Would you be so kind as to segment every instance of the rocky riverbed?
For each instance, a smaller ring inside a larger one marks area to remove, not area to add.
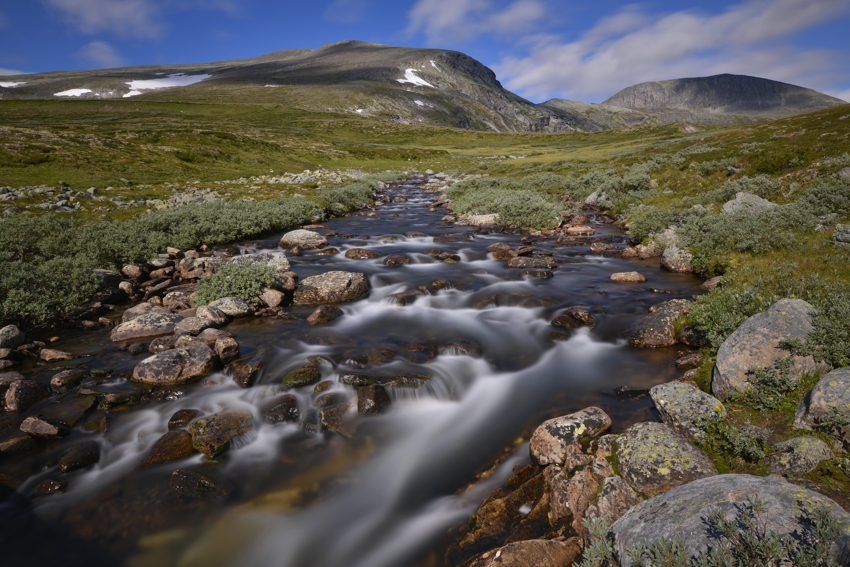
[[[25,334],[12,327],[0,330],[0,388],[7,410],[0,423],[0,480],[9,494],[2,522],[4,556],[14,565],[55,562],[91,565],[210,565],[387,566],[452,563],[488,564],[502,555],[518,558],[512,565],[569,564],[584,542],[583,518],[594,514],[627,527],[631,504],[715,478],[714,463],[689,442],[702,431],[694,426],[694,412],[722,416],[722,403],[682,381],[690,347],[702,344],[698,331],[675,325],[703,283],[693,276],[659,269],[660,250],[629,246],[629,238],[595,209],[567,214],[561,229],[533,233],[501,229],[492,218],[456,217],[438,190],[447,176],[421,176],[388,187],[356,215],[221,249],[169,250],[147,264],[102,273],[103,288],[91,304],[69,316],[70,331]],[[196,281],[231,262],[267,263],[279,271],[279,283],[264,292],[262,306],[229,297],[204,306],[194,304]],[[725,398],[736,369],[719,364],[716,397]],[[799,419],[805,421],[823,402],[813,393]],[[664,460],[645,465],[652,447],[665,447]],[[807,317],[803,307],[788,316]]]

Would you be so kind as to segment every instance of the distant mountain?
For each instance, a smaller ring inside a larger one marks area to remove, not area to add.
[[[567,130],[594,131],[679,122],[710,126],[760,121],[822,109],[845,102],[812,90],[754,77],[730,75],[644,83],[623,90],[600,105],[556,99],[537,105],[503,88],[492,70],[463,53],[447,50],[394,47],[347,40],[319,48],[281,51],[249,59],[198,64],[151,66],[85,71],[56,72],[6,77],[0,83],[0,99],[133,99],[153,101],[265,103],[322,112],[351,114],[408,124],[419,123],[503,132],[554,132]]]

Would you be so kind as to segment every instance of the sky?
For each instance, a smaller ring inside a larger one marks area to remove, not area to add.
[[[156,64],[194,63],[251,57],[282,49],[311,48],[347,39],[394,45],[460,50],[492,68],[505,87],[537,103],[555,97],[599,103],[623,88],[640,82],[728,73],[752,75],[810,87],[850,102],[850,0],[766,0],[700,1],[666,0],[632,3],[603,0],[274,0],[1,0],[0,5],[0,76],[18,73]]]

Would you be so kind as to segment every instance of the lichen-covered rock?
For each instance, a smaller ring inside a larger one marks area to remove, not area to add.
[[[265,421],[269,423],[297,422],[300,418],[300,413],[297,398],[291,394],[285,394],[266,405],[262,412],[262,416]]]
[[[621,283],[639,283],[646,282],[646,277],[635,271],[630,272],[621,272],[615,273],[610,276],[610,280],[614,282]]]
[[[133,380],[149,384],[162,385],[183,384],[204,377],[214,370],[218,362],[216,354],[208,347],[204,345],[196,345],[183,348],[177,348],[154,355],[140,362],[133,371]]]
[[[822,495],[779,479],[730,474],[701,479],[672,489],[664,494],[638,504],[612,525],[609,532],[614,538],[616,553],[622,567],[640,567],[630,560],[625,550],[639,543],[653,543],[665,538],[668,542],[677,539],[683,543],[685,555],[689,557],[705,553],[709,546],[717,546],[712,530],[706,528],[706,520],[713,510],[720,510],[728,520],[734,518],[739,508],[748,506],[750,498],[756,497],[764,501],[767,507],[762,515],[765,522],[764,529],[768,532],[775,531],[782,535],[800,535],[806,531],[804,517],[818,506],[824,506],[836,516],[842,529],[842,535],[832,546],[832,557],[836,561],[850,551],[850,515],[835,502]]]
[[[744,392],[749,386],[748,369],[772,366],[778,359],[789,355],[788,351],[777,348],[780,342],[787,339],[796,339],[805,340],[813,330],[813,320],[816,313],[814,307],[804,301],[795,299],[783,299],[773,304],[766,312],[754,315],[746,320],[721,346],[718,352],[712,383],[712,391],[719,399],[726,399],[734,392]],[[791,371],[791,376],[798,380],[805,372],[813,372],[818,368],[813,358],[796,356]]]
[[[535,257],[524,256],[520,256],[510,259],[506,264],[506,268],[515,269],[554,269],[557,267],[557,263],[550,257],[539,256]]]
[[[89,368],[85,366],[81,366],[76,368],[64,370],[56,374],[51,378],[50,385],[50,389],[55,393],[63,393],[81,381],[89,372]]]
[[[232,439],[253,429],[253,423],[251,413],[245,410],[228,410],[215,415],[198,419],[191,423],[189,427],[189,433],[191,434],[193,447],[198,451],[212,458],[225,450]]]
[[[177,335],[187,335],[196,336],[206,329],[213,327],[214,323],[208,319],[197,317],[187,317],[175,325],[174,333]]]
[[[702,440],[706,435],[700,425],[724,419],[726,414],[725,408],[719,400],[686,383],[680,382],[672,382],[658,385],[650,389],[650,395],[664,423],[686,438],[693,440]]]
[[[264,252],[235,256],[229,259],[228,263],[239,264],[257,264],[266,265],[275,268],[281,273],[288,271],[290,267],[290,263],[287,258],[285,253],[281,251],[273,251],[269,252]]]
[[[563,311],[561,314],[551,321],[552,326],[564,328],[576,328],[584,326],[588,326],[593,327],[596,322],[594,318],[589,311],[580,307],[570,307]]]
[[[678,341],[675,330],[675,324],[677,320],[687,313],[689,303],[685,300],[669,300],[653,307],[650,313],[641,318],[627,333],[628,341],[631,346],[639,348],[660,348],[675,345]]]
[[[202,318],[210,321],[216,325],[221,326],[227,325],[230,319],[222,310],[209,306],[199,306],[196,311],[196,317]]]
[[[181,322],[183,318],[178,315],[166,312],[150,311],[137,316],[113,328],[110,334],[110,339],[114,342],[120,342],[132,340],[148,340],[167,335],[172,334],[177,324]]]
[[[5,348],[14,349],[26,343],[26,335],[14,325],[8,325],[0,329],[0,348]]]
[[[798,429],[818,429],[828,416],[850,421],[850,366],[833,370],[820,379],[811,391],[799,404],[795,416],[794,427]]]
[[[367,249],[363,248],[352,248],[347,250],[345,254],[346,258],[359,260],[364,259],[372,259],[379,258],[381,254],[372,250]]]
[[[329,323],[344,315],[344,312],[338,307],[331,305],[321,305],[314,310],[306,319],[307,323],[312,326],[320,325]]]
[[[327,246],[327,239],[317,232],[301,229],[286,233],[281,239],[280,244],[281,248],[291,248],[295,246],[299,246],[305,250],[319,249]]]
[[[548,420],[535,429],[532,435],[529,448],[532,460],[541,466],[550,464],[563,465],[567,446],[577,442],[584,436],[595,436],[609,429],[612,422],[610,417],[602,410],[596,407],[589,407],[578,412],[564,416]]]
[[[369,293],[370,285],[365,275],[361,273],[340,271],[331,271],[304,279],[294,293],[294,302],[298,304],[317,305],[354,301],[360,299]]]
[[[827,444],[822,440],[809,436],[799,436],[774,445],[775,452],[769,459],[769,467],[772,473],[788,476],[805,474],[815,469],[821,461],[832,459],[834,455]]]
[[[683,437],[662,423],[642,422],[631,426],[616,439],[616,452],[621,476],[636,492],[651,497],[665,492],[674,487],[705,477],[716,475],[717,471],[712,461],[705,453],[693,446]]]
[[[468,563],[468,567],[561,567],[572,565],[582,550],[578,538],[574,537],[564,541],[538,539],[513,542],[495,550],[491,550],[481,554]]]
[[[230,317],[236,318],[249,316],[254,313],[254,307],[240,297],[225,297],[209,303],[209,307],[217,309]]]
[[[34,380],[27,379],[12,381],[5,395],[6,410],[13,412],[20,412],[25,410],[37,402],[45,398],[48,394],[47,390]]]
[[[144,469],[153,467],[164,463],[176,461],[190,456],[195,453],[193,445],[192,437],[187,431],[180,429],[174,429],[169,431],[158,439],[148,454],[142,462],[140,468]]]
[[[661,267],[669,271],[679,273],[693,273],[693,256],[687,248],[680,248],[675,244],[670,244],[665,249],[662,255],[661,262]]]
[[[228,367],[228,372],[236,384],[243,388],[251,387],[262,374],[265,368],[265,353],[262,351],[248,358],[233,361]]]
[[[287,386],[292,387],[300,387],[314,384],[320,381],[322,374],[321,370],[318,364],[312,360],[304,365],[290,371],[282,378],[282,383]]]
[[[543,471],[550,493],[550,508],[549,519],[552,524],[564,518],[571,517],[574,525],[580,526],[580,521],[584,516],[585,512],[590,504],[596,497],[600,480],[587,469],[580,470],[570,477],[566,471],[554,466],[550,466]]]
[[[604,479],[597,500],[586,509],[585,518],[600,518],[610,525],[620,518],[631,508],[641,502],[640,498],[620,476],[611,476]]]
[[[169,314],[168,310],[160,306],[146,302],[142,302],[124,311],[122,315],[122,323],[125,323],[145,314],[152,313]]]
[[[724,204],[721,209],[722,213],[727,214],[733,213],[741,211],[756,212],[778,207],[776,204],[751,193],[743,192],[737,192],[735,199],[729,201]]]
[[[835,245],[845,247],[850,246],[850,225],[844,224],[837,224],[834,231],[832,238]],[[844,169],[850,169],[849,167]]]

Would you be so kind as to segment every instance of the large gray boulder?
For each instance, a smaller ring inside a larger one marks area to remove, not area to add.
[[[26,343],[26,335],[14,325],[9,325],[0,329],[0,348],[5,348],[14,349]]]
[[[650,308],[650,313],[640,319],[627,332],[628,341],[631,346],[639,348],[659,348],[671,346],[679,342],[675,330],[676,321],[688,312],[688,304],[686,300],[677,299],[666,301]]]
[[[774,530],[781,534],[804,533],[806,529],[803,516],[819,505],[824,506],[837,516],[843,528],[843,535],[833,543],[833,556],[840,566],[848,564],[838,559],[842,553],[850,553],[850,515],[836,503],[823,495],[789,483],[781,479],[729,474],[701,479],[675,488],[664,494],[638,504],[611,526],[610,533],[614,538],[616,552],[622,567],[639,567],[630,560],[625,550],[637,544],[677,539],[683,543],[688,557],[707,552],[707,547],[718,545],[705,521],[713,510],[721,510],[728,519],[734,518],[739,506],[748,506],[748,498],[757,497],[766,503],[765,519],[767,533]]]
[[[671,382],[658,385],[650,389],[650,396],[664,423],[686,438],[693,440],[701,440],[706,435],[700,425],[725,419],[726,409],[719,400],[687,383],[679,382]]]
[[[290,263],[283,251],[272,251],[270,252],[263,252],[243,255],[232,257],[228,262],[234,264],[264,264],[275,268],[282,272],[288,271],[290,267]]]
[[[768,464],[771,472],[786,476],[795,476],[805,474],[815,469],[822,461],[832,459],[834,455],[828,445],[822,440],[809,436],[800,436],[779,443],[774,446],[776,453],[771,456]]]
[[[611,419],[602,409],[595,407],[589,407],[578,412],[546,421],[535,429],[530,440],[529,448],[532,460],[542,466],[553,464],[563,466],[568,447],[579,442],[583,436],[595,436],[609,429],[612,423]]]
[[[661,262],[661,267],[669,271],[677,273],[691,273],[694,271],[693,264],[693,256],[687,248],[681,248],[676,244],[671,244],[666,247],[662,255]]]
[[[152,339],[173,333],[176,325],[184,319],[180,315],[152,311],[138,316],[115,327],[110,333],[110,337],[113,342],[119,342],[131,340],[148,340]]]
[[[290,248],[295,246],[299,246],[305,250],[317,249],[327,246],[327,239],[317,232],[301,229],[285,233],[280,242],[280,246],[284,248]]]
[[[818,382],[808,395],[799,403],[795,417],[794,427],[798,429],[818,429],[828,416],[850,421],[850,366],[831,371],[822,378]]]
[[[209,304],[210,308],[216,309],[221,312],[230,317],[236,318],[249,316],[254,313],[254,307],[242,298],[238,297],[225,297],[214,301]]]
[[[706,454],[692,445],[683,437],[662,423],[642,422],[633,425],[618,437],[616,443],[616,452],[620,474],[627,483],[637,492],[650,497],[663,493],[677,486],[717,474],[716,467]]]
[[[357,300],[368,294],[370,287],[369,282],[364,274],[355,272],[337,271],[331,271],[304,279],[294,293],[294,304],[315,305],[337,303]]]
[[[620,476],[610,476],[603,481],[597,500],[586,509],[585,518],[600,518],[610,525],[621,517],[631,508],[641,502],[640,498]]]
[[[722,208],[722,213],[727,214],[733,213],[741,211],[756,212],[765,210],[777,207],[777,205],[756,195],[744,192],[738,192],[735,198],[725,203]]]
[[[789,356],[788,351],[778,348],[779,342],[789,339],[798,339],[805,340],[813,330],[813,320],[816,314],[814,307],[805,301],[794,299],[783,299],[773,304],[766,312],[754,315],[745,321],[721,346],[718,352],[713,375],[712,391],[719,399],[726,399],[734,392],[744,392],[749,385],[748,369],[772,366],[778,359]],[[804,373],[816,371],[817,365],[811,356],[805,357],[795,356],[790,375],[795,379],[799,379]]]
[[[215,351],[204,345],[196,345],[187,347],[168,350],[152,356],[140,362],[133,371],[133,380],[147,384],[162,385],[183,384],[204,377],[214,370],[219,361]]]

